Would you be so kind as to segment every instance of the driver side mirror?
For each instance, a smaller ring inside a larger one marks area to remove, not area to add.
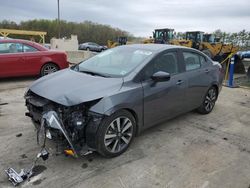
[[[170,74],[166,72],[160,71],[159,71],[155,73],[151,76],[152,80],[154,80],[156,82],[162,82],[170,80]]]

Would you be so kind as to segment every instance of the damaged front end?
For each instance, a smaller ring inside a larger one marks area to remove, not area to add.
[[[96,104],[100,99],[87,102],[78,105],[70,106],[65,106],[54,102],[40,96],[36,94],[29,90],[25,95],[26,103],[28,111],[25,116],[29,116],[32,120],[37,130],[37,142],[41,145],[45,145],[46,138],[54,140],[57,144],[57,146],[62,146],[62,150],[67,154],[77,157],[81,155],[85,155],[91,152],[96,150],[95,139],[95,133],[104,115],[94,113],[89,110],[92,106]]]

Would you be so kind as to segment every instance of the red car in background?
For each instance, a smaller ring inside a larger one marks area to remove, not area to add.
[[[37,43],[31,41],[11,39],[4,40],[0,40],[0,78],[7,77],[25,76],[38,75],[43,76],[57,71],[65,68],[69,67],[69,63],[67,61],[67,56],[65,52],[56,51],[50,50],[44,47]]]

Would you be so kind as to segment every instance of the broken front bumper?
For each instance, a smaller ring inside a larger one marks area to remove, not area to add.
[[[42,115],[41,122],[41,124],[39,128],[37,137],[39,142],[45,145],[45,143],[46,137],[50,137],[48,134],[49,129],[51,128],[59,130],[64,136],[72,150],[73,150],[73,155],[74,157],[78,157],[79,153],[78,149],[77,151],[65,128],[62,121],[60,119],[55,111],[48,111]]]

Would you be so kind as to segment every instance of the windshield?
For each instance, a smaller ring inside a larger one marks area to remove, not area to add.
[[[141,49],[137,49],[133,47],[126,47],[122,46],[124,47],[119,47],[111,49],[110,49],[95,56],[82,62],[75,67],[75,70],[81,72],[89,73],[89,74],[102,76],[109,77],[122,77],[128,74],[129,73],[146,59],[152,55],[152,52],[148,50]]]

